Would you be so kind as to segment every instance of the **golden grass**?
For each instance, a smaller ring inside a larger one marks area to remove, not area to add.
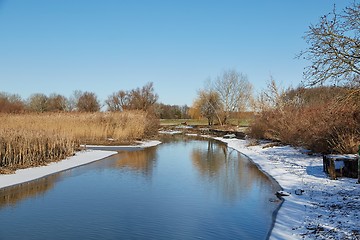
[[[148,126],[152,125],[145,112],[139,111],[128,111],[130,112],[106,113],[52,113],[36,114],[32,113],[26,114],[4,114],[0,115],[0,173],[5,172],[9,169],[14,169],[47,164],[48,162],[60,160],[72,155],[79,148],[80,144],[113,143],[130,142],[134,140],[144,138],[149,132]]]

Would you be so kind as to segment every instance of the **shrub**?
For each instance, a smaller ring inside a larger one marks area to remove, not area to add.
[[[276,104],[277,107],[267,108],[258,113],[251,125],[249,134],[253,137],[279,141],[296,146],[302,146],[314,151],[326,153],[332,152],[337,153],[355,153],[358,145],[360,144],[360,131],[359,102],[354,100],[346,103],[346,105],[341,105],[337,99],[350,91],[343,88],[326,88],[322,87],[315,89],[301,89],[302,94],[299,94],[299,90],[291,90],[284,93],[282,100],[282,104]],[[320,97],[316,102],[316,96]],[[290,92],[293,97],[288,96]]]

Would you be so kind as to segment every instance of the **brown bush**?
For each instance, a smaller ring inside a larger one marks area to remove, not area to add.
[[[4,93],[0,92],[0,113],[19,113],[24,112],[25,108],[25,105],[20,96],[13,94]]]
[[[360,107],[358,101],[351,101],[346,103],[346,105],[339,103],[338,97],[346,91],[342,88],[339,90],[334,90],[333,97],[330,98],[331,90],[322,87],[317,90],[311,89],[310,93],[319,92],[323,94],[317,94],[321,99],[316,103],[316,95],[311,95],[303,89],[305,98],[301,98],[301,94],[296,96],[299,101],[295,102],[293,98],[287,99],[277,107],[264,110],[257,114],[251,125],[250,134],[252,137],[269,139],[279,141],[296,146],[302,146],[314,151],[327,153],[331,152],[342,153],[355,153],[360,142],[360,130],[359,111]],[[292,94],[296,90],[290,90]]]

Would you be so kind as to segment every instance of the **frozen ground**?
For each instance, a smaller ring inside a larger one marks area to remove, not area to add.
[[[360,239],[360,186],[357,182],[357,179],[344,178],[337,180],[330,180],[326,174],[322,171],[322,156],[309,156],[303,153],[305,151],[288,146],[282,146],[263,148],[264,145],[251,146],[247,147],[247,140],[215,138],[219,140],[227,143],[229,147],[237,150],[251,158],[261,169],[270,175],[278,182],[285,192],[291,193],[285,200],[278,213],[274,227],[269,239]],[[298,194],[302,190],[301,195],[295,194],[296,189]]]
[[[38,167],[17,170],[14,174],[0,175],[0,189],[6,187],[30,181],[58,172],[69,169],[86,164],[99,160],[117,153],[116,151],[90,150],[85,151],[77,152],[75,156],[69,158],[58,162],[51,163],[46,166],[42,166]],[[144,142],[138,142],[138,145],[128,146],[119,146],[119,148],[144,148],[158,145],[161,142],[157,141],[148,141]],[[115,145],[111,147],[116,147]]]

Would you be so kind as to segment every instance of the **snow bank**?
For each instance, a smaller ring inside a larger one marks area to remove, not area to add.
[[[23,169],[18,170],[13,174],[4,175],[0,175],[0,189],[3,188],[41,178],[54,173],[69,169],[86,164],[99,160],[117,153],[113,151],[98,151],[88,150],[86,151],[77,152],[74,156],[58,162],[53,162],[45,166]]]
[[[277,215],[275,224],[271,234],[270,239],[360,239],[360,185],[356,184],[357,179],[342,178],[339,180],[330,180],[326,174],[322,171],[322,156],[310,156],[303,153],[304,151],[288,146],[279,146],[266,148],[262,145],[247,147],[247,140],[215,138],[228,144],[228,147],[235,149],[251,158],[262,170],[272,176],[280,185],[284,191],[291,193],[290,196],[284,197],[285,200],[280,209]]]
[[[153,140],[149,141],[136,141],[137,144],[135,145],[113,145],[115,146],[109,145],[82,145],[82,147],[84,147],[88,149],[99,150],[103,150],[118,151],[125,150],[138,149],[152,147],[161,144],[161,142],[157,140]]]
[[[181,134],[182,132],[183,131],[168,130],[160,130],[162,131],[158,131],[158,133],[163,134],[170,134],[168,135]]]

